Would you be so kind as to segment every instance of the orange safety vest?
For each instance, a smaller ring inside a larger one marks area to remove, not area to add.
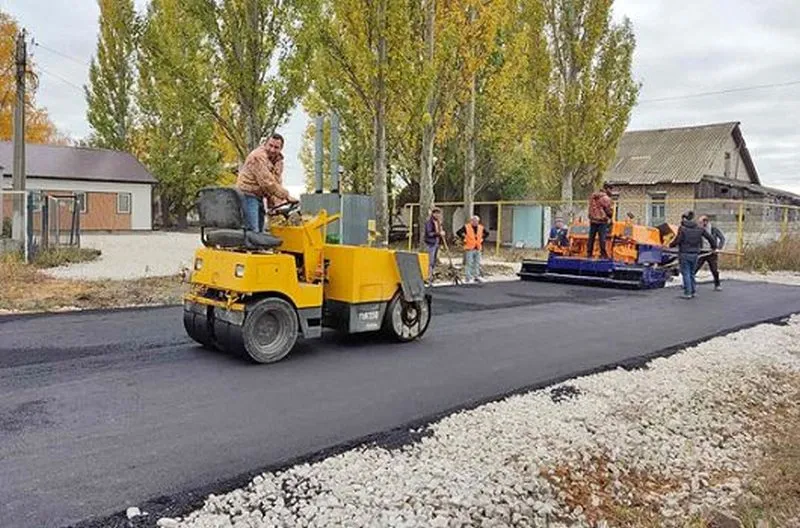
[[[464,250],[471,250],[476,249],[480,251],[482,248],[484,230],[483,225],[479,224],[476,234],[471,223],[465,224],[465,235]]]

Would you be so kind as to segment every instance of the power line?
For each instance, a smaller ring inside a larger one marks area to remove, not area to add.
[[[74,62],[83,66],[90,66],[89,63],[66,54],[44,45],[37,41],[35,41],[34,44],[35,46],[43,49],[57,55]]]
[[[713,95],[717,95],[748,91],[770,88],[781,87],[796,85],[800,85],[800,80],[781,83],[774,83],[727,89],[723,90],[681,95],[650,99],[639,101],[639,104],[687,99]]]
[[[55,78],[60,80],[66,84],[78,90],[79,90],[83,95],[84,91],[83,87],[79,86],[71,81],[57,74],[51,72],[47,70],[40,66],[39,65],[39,69],[44,73]]]

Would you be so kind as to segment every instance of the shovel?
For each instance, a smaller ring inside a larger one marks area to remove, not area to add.
[[[446,276],[451,280],[452,280],[454,285],[459,285],[461,281],[459,272],[458,271],[453,264],[452,257],[446,240],[446,236],[441,237],[445,250],[449,260],[448,268],[446,272]]]

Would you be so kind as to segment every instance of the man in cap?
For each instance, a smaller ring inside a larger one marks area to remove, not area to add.
[[[554,224],[549,233],[549,238],[548,243],[558,247],[565,247],[569,245],[568,236],[568,231],[564,223],[563,218],[556,216]]]
[[[703,253],[709,253],[699,258],[695,273],[707,262],[714,280],[714,291],[721,291],[720,279],[718,265],[719,258],[718,251],[722,249],[725,243],[725,238],[719,229],[711,224],[708,216],[704,215],[700,217],[700,226],[717,242],[716,250],[711,250],[707,240],[704,240],[703,249]]]

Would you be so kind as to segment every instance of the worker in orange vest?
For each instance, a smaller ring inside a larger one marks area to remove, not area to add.
[[[489,229],[480,223],[480,219],[476,214],[455,234],[463,240],[465,255],[465,265],[466,283],[479,282],[483,282],[480,276],[480,257],[484,241],[488,238]]]

